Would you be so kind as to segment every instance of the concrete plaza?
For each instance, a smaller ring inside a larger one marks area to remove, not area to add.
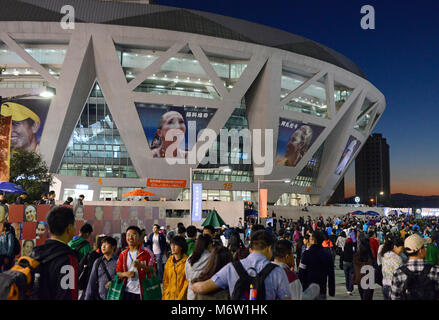
[[[345,278],[344,271],[339,269],[336,265],[335,273],[336,289],[336,293],[334,297],[328,296],[328,300],[361,300],[360,295],[358,290],[358,286],[354,286],[354,290],[352,296],[347,295],[347,292],[345,284]],[[376,284],[374,293],[373,300],[384,300],[382,292],[382,287]]]

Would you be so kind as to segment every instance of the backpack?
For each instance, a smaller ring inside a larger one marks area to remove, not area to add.
[[[233,300],[250,300],[250,286],[257,290],[256,300],[265,300],[265,286],[264,281],[266,278],[277,265],[270,263],[265,266],[255,277],[250,276],[247,272],[243,267],[240,261],[236,261],[232,263],[232,264],[238,274],[239,278],[235,285],[231,298]]]
[[[0,300],[21,300],[38,299],[38,293],[39,289],[38,282],[35,275],[38,273],[38,267],[43,264],[45,264],[54,259],[60,256],[67,254],[65,251],[60,251],[48,256],[40,261],[27,256],[21,257],[15,265],[11,269],[0,274]]]
[[[79,263],[79,270],[78,285],[78,289],[81,290],[85,290],[87,287],[94,261],[100,257],[101,256],[100,252],[99,255],[96,251],[92,251],[83,257]]]
[[[401,296],[402,300],[436,300],[436,285],[435,281],[429,278],[428,275],[433,265],[426,264],[421,272],[413,272],[408,269],[406,265],[401,268],[402,272],[407,275],[407,279],[404,284]]]
[[[80,256],[80,250],[86,246],[86,245],[90,243],[86,240],[82,242],[81,242],[79,246],[74,249],[74,253],[75,252],[77,256],[77,260],[80,261],[82,260]]]

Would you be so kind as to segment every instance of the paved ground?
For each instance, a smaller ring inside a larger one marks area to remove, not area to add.
[[[361,300],[358,290],[358,286],[354,286],[354,291],[352,296],[347,295],[347,292],[345,284],[345,278],[343,270],[340,270],[337,266],[335,271],[336,289],[336,295],[333,297],[328,296],[328,300]],[[377,284],[374,292],[373,299],[374,300],[384,300],[382,292],[382,287],[378,285]]]

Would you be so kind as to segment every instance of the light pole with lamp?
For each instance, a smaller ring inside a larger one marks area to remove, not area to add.
[[[201,171],[199,172],[206,171],[211,171],[217,169],[221,170],[224,172],[230,173],[233,170],[228,167],[210,168],[192,168],[191,166],[190,171],[190,195],[189,193],[190,201],[190,225],[192,225],[192,177],[194,172]]]
[[[264,182],[281,182],[289,184],[291,181],[291,179],[266,180],[258,179],[258,224],[260,221],[260,184]]]
[[[377,206],[378,203],[377,198],[377,193],[375,196],[375,205]],[[381,196],[385,195],[384,194],[384,192],[382,191],[379,192],[380,198],[381,200]]]

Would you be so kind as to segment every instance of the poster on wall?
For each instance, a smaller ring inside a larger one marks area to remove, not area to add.
[[[0,117],[0,182],[9,182],[10,174],[10,142],[12,122],[12,117]]]
[[[179,107],[173,106],[142,103],[136,103],[136,108],[146,137],[154,158],[186,158],[188,153],[192,148],[201,130],[205,129],[217,109],[200,107]],[[166,135],[170,129],[175,129],[168,133],[181,141],[178,147],[172,146],[175,140],[166,141]],[[189,135],[190,129],[193,124],[195,133],[193,140]],[[165,151],[170,147],[168,153]]]
[[[158,224],[161,226],[166,226],[166,218],[165,211],[162,213],[159,207],[132,206],[98,206],[87,205],[83,206],[78,206],[82,210],[75,210],[75,226],[78,231],[85,223],[89,223],[94,230],[88,240],[92,245],[96,242],[97,238],[103,234],[113,236],[117,241],[120,247],[125,236],[124,234],[129,226],[137,226],[141,229],[144,229],[149,234],[152,230],[154,224]],[[42,245],[49,237],[49,230],[47,222],[47,214],[50,208],[50,205],[21,205],[11,204],[8,211],[8,207],[0,205],[0,223],[7,220],[15,230],[16,237],[20,242],[22,250],[19,255],[29,255],[32,250],[35,246]]]
[[[351,159],[358,149],[361,143],[361,142],[354,137],[350,136],[343,153],[339,161],[335,174],[340,175],[341,175],[344,170],[346,166],[350,161]]]
[[[8,101],[2,103],[0,113],[1,117],[12,117],[12,122],[11,135],[10,139],[12,156],[15,150],[22,150],[30,152],[36,152],[38,147],[48,112],[51,101],[50,99],[20,99],[16,100]]]
[[[306,124],[299,121],[280,118],[279,121],[279,127],[277,147],[276,163],[285,166],[295,167],[303,157],[325,128],[323,127],[312,124]]]

